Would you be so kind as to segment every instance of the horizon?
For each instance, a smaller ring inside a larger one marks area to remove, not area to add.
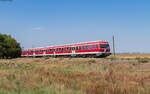
[[[0,20],[1,20],[0,25],[0,33],[4,34],[8,34],[15,38],[19,42],[23,48],[32,48],[49,46],[54,45],[59,45],[90,41],[105,40],[109,42],[111,47],[112,47],[112,36],[115,35],[115,41],[116,53],[150,53],[150,44],[146,43],[150,40],[149,34],[150,36],[150,12],[149,14],[150,6],[149,7],[150,1],[146,0],[121,0],[123,1],[117,0],[107,0],[109,1],[101,0],[93,0],[95,1],[87,0],[57,0],[56,1],[50,0],[41,1],[43,0],[36,1],[30,0],[31,1],[24,0],[20,1],[16,0],[7,0],[3,1],[0,1],[0,13],[1,11]]]

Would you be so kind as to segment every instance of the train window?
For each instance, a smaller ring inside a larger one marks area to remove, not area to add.
[[[72,47],[70,47],[70,52],[72,49]]]
[[[89,50],[93,49],[92,48],[92,45],[90,45]]]
[[[64,51],[64,48],[62,48],[62,51]]]
[[[61,48],[59,48],[59,51],[61,51]]]
[[[98,43],[96,46],[97,50],[98,48]]]
[[[68,47],[68,51],[70,51],[70,47]]]
[[[56,50],[58,53],[58,48]]]
[[[50,52],[50,49],[47,49],[46,52]]]
[[[78,50],[78,46],[77,45],[76,50]]]
[[[43,50],[40,50],[40,54],[42,51]]]
[[[81,46],[79,46],[79,50],[81,50]]]
[[[66,47],[65,46],[64,51],[66,51]]]
[[[46,53],[49,51],[47,48]]]
[[[86,45],[86,50],[88,50],[88,45]]]
[[[67,51],[69,51],[69,47],[67,47]]]
[[[82,46],[82,50],[84,50],[85,46]]]
[[[93,45],[93,49],[95,50],[95,45]]]
[[[72,47],[72,50],[75,50],[75,47]]]
[[[71,47],[69,47],[69,51],[71,51]]]
[[[109,44],[100,44],[100,48],[109,48]]]

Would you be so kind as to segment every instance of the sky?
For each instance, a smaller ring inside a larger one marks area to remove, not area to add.
[[[0,0],[0,33],[5,34],[9,34],[19,42],[23,48],[27,49],[28,48],[42,47],[45,46],[60,45],[74,43],[92,41],[101,40],[105,40],[109,42],[112,48],[112,36],[115,35],[115,42],[116,52],[120,53],[150,53],[150,42],[149,44],[150,38],[150,0]]]

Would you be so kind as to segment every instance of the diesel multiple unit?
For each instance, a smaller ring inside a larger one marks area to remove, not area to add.
[[[107,56],[111,54],[110,51],[110,47],[108,42],[106,41],[93,41],[95,42],[90,42],[78,43],[65,45],[57,46],[42,47],[40,48],[26,49],[22,50],[22,55],[20,55],[24,57],[28,56],[32,57],[45,56],[51,56],[55,57],[60,56],[71,56],[75,57],[80,56],[80,57],[95,56],[93,57]]]

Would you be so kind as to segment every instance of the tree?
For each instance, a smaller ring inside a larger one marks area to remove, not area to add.
[[[19,43],[13,38],[9,35],[4,34],[0,34],[0,58],[15,58],[21,56],[21,48]]]

